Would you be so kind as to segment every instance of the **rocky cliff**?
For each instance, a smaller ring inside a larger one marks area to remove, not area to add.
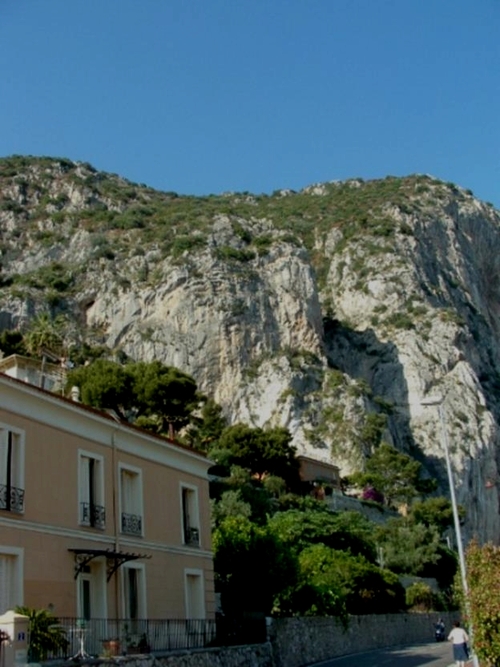
[[[281,191],[268,195],[233,193],[201,198],[160,192],[66,159],[13,157],[0,160],[0,329],[22,327],[39,312],[67,313],[73,324],[67,339],[101,343],[141,360],[159,359],[195,376],[201,390],[218,400],[231,423],[242,421],[254,425],[287,425],[300,452],[339,464],[344,475],[357,466],[381,437],[420,460],[448,492],[437,406],[422,407],[422,400],[438,393],[444,397],[443,410],[459,500],[467,509],[466,535],[478,534],[482,540],[500,541],[499,491],[500,352],[497,342],[500,325],[500,214],[490,205],[476,200],[471,192],[423,175],[370,181],[354,180],[313,185],[299,192]]]

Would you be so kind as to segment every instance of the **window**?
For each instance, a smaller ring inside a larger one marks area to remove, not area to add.
[[[205,618],[205,608],[204,597],[203,576],[201,570],[187,569],[185,572],[185,588],[186,618],[189,619],[201,619]]]
[[[0,545],[0,615],[13,608],[18,605],[23,605],[23,550],[15,547],[4,547]]]
[[[126,564],[122,566],[123,598],[124,607],[123,611],[125,619],[134,620],[143,619],[147,617],[146,606],[145,581],[145,568],[144,564]],[[134,631],[134,627],[130,625],[129,630]]]
[[[87,621],[91,619],[91,611],[92,607],[91,598],[91,579],[90,575],[86,574],[80,574],[80,610],[79,617]]]
[[[184,544],[192,546],[200,546],[200,538],[199,519],[197,487],[182,484],[181,489],[182,526],[182,539]]]
[[[86,526],[95,528],[104,529],[105,525],[104,490],[103,458],[97,455],[80,451],[79,454],[79,510],[80,524]]]
[[[4,510],[17,513],[24,513],[24,498],[25,494],[24,485],[24,433],[7,425],[0,424],[0,510]]]
[[[143,532],[142,488],[142,472],[140,469],[120,464],[120,493],[121,515],[121,532],[132,535],[141,536]]]

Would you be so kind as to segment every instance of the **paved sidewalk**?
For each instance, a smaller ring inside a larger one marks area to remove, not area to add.
[[[431,642],[430,643],[407,646],[392,647],[343,656],[317,663],[314,667],[451,667],[452,657],[451,644]]]
[[[452,658],[452,645],[448,642],[431,643],[395,647],[342,656],[323,661],[308,667],[457,667]],[[466,667],[474,667],[471,659],[466,663]]]

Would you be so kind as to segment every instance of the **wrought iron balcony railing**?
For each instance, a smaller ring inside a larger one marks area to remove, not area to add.
[[[24,500],[25,490],[12,486],[0,485],[0,509],[17,513],[24,513]]]
[[[142,535],[142,517],[138,515],[126,513],[122,512],[121,517],[121,531],[128,534],[135,535]]]
[[[197,528],[186,526],[184,529],[184,540],[186,545],[195,546],[200,546],[200,540],[199,529]]]
[[[81,502],[81,516],[80,521],[82,525],[103,529],[105,528],[105,508],[102,506],[87,502]]]

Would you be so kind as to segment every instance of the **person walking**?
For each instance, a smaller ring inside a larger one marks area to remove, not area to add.
[[[444,641],[446,636],[445,631],[445,624],[442,618],[439,618],[439,619],[435,625],[435,637],[436,641]]]
[[[465,667],[466,662],[469,658],[468,646],[469,638],[467,633],[460,625],[460,621],[455,621],[453,629],[450,632],[447,639],[453,643],[453,657],[457,664],[457,667]]]

